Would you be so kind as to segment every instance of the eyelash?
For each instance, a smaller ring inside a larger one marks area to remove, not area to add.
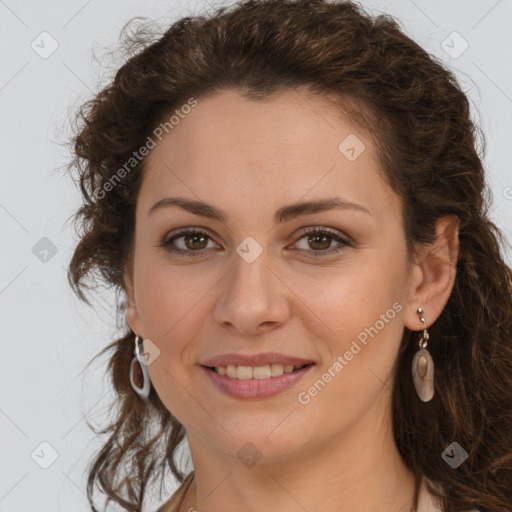
[[[335,231],[328,228],[315,226],[302,233],[298,241],[308,235],[328,235],[328,237],[341,244],[339,248],[315,251],[306,251],[313,253],[314,257],[322,257],[338,253],[346,247],[352,247],[352,243],[342,237]],[[189,235],[206,235],[207,239],[212,239],[207,232],[194,228],[188,228],[177,232],[171,237],[166,236],[161,242],[159,246],[170,252],[184,255],[187,257],[197,257],[201,256],[208,251],[208,249],[204,249],[197,251],[178,249],[171,248],[173,240]]]

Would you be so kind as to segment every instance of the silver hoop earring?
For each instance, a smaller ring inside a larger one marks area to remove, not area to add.
[[[130,382],[133,389],[141,398],[146,399],[149,397],[150,389],[150,379],[146,364],[145,357],[144,359],[143,341],[139,343],[140,338],[136,334],[135,341],[135,348],[134,352],[135,356],[132,360],[130,366]]]
[[[434,362],[427,348],[429,335],[425,319],[423,316],[424,311],[420,306],[417,311],[421,321],[425,325],[419,339],[419,345],[420,349],[415,355],[412,362],[412,370],[413,380],[418,397],[424,402],[430,401],[434,395]]]

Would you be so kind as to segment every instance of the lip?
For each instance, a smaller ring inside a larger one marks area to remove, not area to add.
[[[255,367],[273,364],[278,364],[299,366],[314,363],[314,361],[288,355],[272,352],[267,352],[251,355],[247,354],[231,353],[217,356],[200,363],[201,365],[210,367],[234,365],[239,366],[250,366]]]
[[[225,375],[220,375],[208,366],[201,366],[201,369],[215,386],[221,391],[231,397],[245,400],[252,399],[264,399],[278,394],[290,389],[302,379],[315,365],[315,363],[311,363],[304,367],[289,373],[284,373],[278,377],[272,377],[265,379],[254,379],[246,380],[231,378]],[[215,365],[219,367],[224,365]]]

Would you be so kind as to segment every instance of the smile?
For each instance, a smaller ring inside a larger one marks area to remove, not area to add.
[[[291,373],[302,368],[306,365],[276,364],[270,364],[272,365],[256,366],[257,367],[239,365],[217,366],[212,369],[220,375],[225,375],[230,378],[244,380],[258,379],[259,380],[272,378],[281,376],[285,373]]]
[[[212,367],[206,366],[200,367],[215,387],[223,393],[233,398],[246,400],[251,399],[261,399],[271,397],[287,391],[298,383],[311,369],[316,363],[310,363],[302,365],[285,365],[276,363],[268,365],[254,367],[233,365]]]

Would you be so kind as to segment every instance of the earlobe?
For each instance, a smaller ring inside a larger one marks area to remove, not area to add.
[[[456,268],[459,250],[459,244],[458,233],[459,221],[458,217],[453,215],[439,218],[436,225],[436,240],[431,244],[426,245],[421,248],[414,264],[411,282],[411,288],[408,299],[404,320],[407,327],[412,330],[418,330],[422,328],[416,313],[418,307],[423,307],[428,324],[432,325],[437,319],[447,303],[452,291],[456,276]]]

